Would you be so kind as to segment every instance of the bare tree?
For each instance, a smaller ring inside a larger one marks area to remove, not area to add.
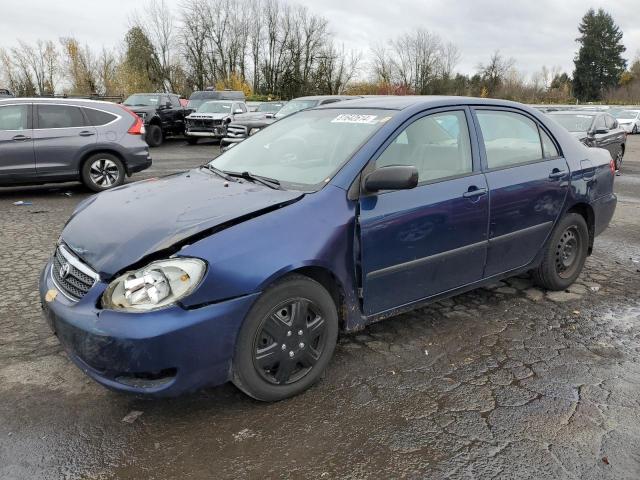
[[[488,63],[486,64],[479,64],[477,68],[490,96],[494,96],[509,71],[513,69],[516,61],[512,58],[504,58],[497,49],[492,55]]]

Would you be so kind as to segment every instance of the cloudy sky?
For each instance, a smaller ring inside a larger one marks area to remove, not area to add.
[[[548,67],[559,66],[568,72],[572,72],[572,62],[576,49],[577,23],[589,7],[602,7],[609,11],[624,33],[623,41],[627,47],[626,58],[631,59],[640,53],[640,8],[638,0],[592,1],[572,0],[308,0],[290,1],[307,5],[310,10],[327,17],[337,40],[348,48],[359,50],[366,56],[370,46],[418,27],[423,27],[456,44],[462,54],[457,70],[466,73],[473,72],[478,63],[485,62],[492,52],[498,49],[506,56],[515,58],[517,67],[528,74],[537,71],[544,65]],[[2,14],[0,18],[0,46],[11,46],[19,40],[56,39],[62,36],[73,36],[93,47],[114,47],[119,45],[128,26],[128,20],[135,8],[140,8],[142,2],[127,0],[62,0],[1,0]],[[180,0],[166,0],[174,7]]]

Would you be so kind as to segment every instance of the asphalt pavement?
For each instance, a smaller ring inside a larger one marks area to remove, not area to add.
[[[630,137],[622,175],[615,179],[619,202],[611,227],[600,237],[579,281],[566,292],[546,292],[534,287],[526,276],[510,279],[371,326],[362,332],[342,336],[325,378],[305,394],[273,405],[252,401],[229,384],[174,399],[155,400],[114,393],[94,383],[70,363],[40,314],[37,280],[74,205],[91,194],[78,184],[0,189],[0,479],[220,479],[227,478],[332,479],[397,478],[460,479],[639,479],[640,473],[640,137]],[[191,146],[178,139],[152,151],[154,167],[133,177],[130,181],[173,173],[198,166],[218,154],[214,143]],[[19,199],[32,202],[31,206],[13,206]]]

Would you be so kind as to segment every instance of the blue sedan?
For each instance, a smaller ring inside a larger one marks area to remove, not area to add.
[[[167,396],[229,381],[257,400],[274,401],[298,394],[316,382],[331,359],[339,331],[357,331],[372,322],[529,270],[537,284],[552,291],[565,289],[577,279],[598,235],[608,226],[617,204],[613,188],[615,166],[608,151],[584,146],[558,124],[530,107],[507,101],[454,97],[386,97],[352,100],[301,112],[273,124],[202,167],[180,174],[139,182],[91,197],[79,205],[65,227],[53,255],[41,274],[40,293],[45,316],[74,363],[99,383],[119,391]]]

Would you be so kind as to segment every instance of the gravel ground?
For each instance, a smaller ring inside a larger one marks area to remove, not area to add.
[[[318,478],[479,478],[640,479],[640,135],[630,138],[622,176],[615,179],[619,202],[612,225],[597,241],[580,280],[566,292],[545,292],[533,287],[528,277],[515,278],[378,323],[357,334],[342,336],[325,379],[305,394],[276,404],[259,404],[228,385],[169,400],[152,400],[109,392],[88,379],[68,361],[40,314],[36,280],[75,204],[90,194],[77,184],[4,189],[0,191],[0,479],[97,478],[101,479]],[[154,166],[131,180],[175,172],[196,166],[217,154],[217,146],[210,143],[192,147],[177,139],[153,151]],[[32,200],[30,207],[13,206],[16,200]]]

